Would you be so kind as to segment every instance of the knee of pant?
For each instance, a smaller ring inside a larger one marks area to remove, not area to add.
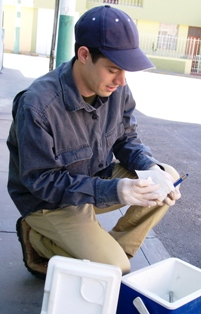
[[[164,166],[165,171],[169,173],[174,179],[175,180],[177,180],[180,176],[178,172],[177,172],[175,168],[167,164],[162,163],[163,168]]]
[[[129,259],[125,261],[123,262],[125,263],[118,263],[118,262],[117,260],[116,266],[117,266],[121,269],[122,273],[122,275],[126,275],[126,274],[130,273],[131,267],[129,260]]]

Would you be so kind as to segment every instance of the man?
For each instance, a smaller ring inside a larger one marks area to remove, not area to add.
[[[137,136],[136,128],[137,124],[133,114],[135,103],[125,79],[125,71],[138,71],[152,68],[153,65],[140,49],[137,29],[130,17],[122,11],[108,6],[100,6],[87,11],[78,21],[75,27],[75,57],[69,62],[63,64],[51,72],[34,81],[30,87],[16,96],[13,105],[13,119],[7,143],[10,151],[10,158],[8,188],[11,197],[21,214],[21,218],[17,222],[17,233],[22,246],[24,262],[28,270],[39,277],[45,277],[48,260],[55,255],[59,255],[120,266],[123,274],[130,272],[130,259],[141,245],[150,229],[154,227],[180,196],[179,189],[173,187],[174,180],[178,178],[178,174],[174,168],[162,164],[153,157],[149,148],[144,145]],[[121,218],[110,232],[106,232],[97,221],[96,214],[115,210],[126,205],[130,205],[125,215]],[[135,170],[148,170],[159,173],[172,187],[161,202],[159,184],[155,184],[147,179],[138,179]],[[120,163],[113,164],[113,154]]]

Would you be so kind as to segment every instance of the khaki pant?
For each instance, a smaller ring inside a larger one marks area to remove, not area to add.
[[[130,264],[129,259],[134,255],[141,245],[147,234],[162,218],[168,210],[168,205],[161,206],[149,207],[130,206],[123,217],[122,216],[114,227],[109,233],[102,228],[96,217],[96,213],[104,213],[119,209],[125,205],[118,204],[104,209],[99,209],[89,204],[77,206],[69,206],[61,209],[53,210],[40,210],[26,217],[26,222],[31,226],[30,239],[31,244],[40,256],[50,259],[53,255],[59,255],[79,259],[87,259],[91,261],[119,266],[124,274],[130,272]],[[121,178],[125,177],[132,178],[136,178],[136,176],[124,169],[120,164],[116,164],[113,173],[113,177]],[[167,165],[163,165],[166,171],[170,173],[176,180],[179,176],[175,169]]]

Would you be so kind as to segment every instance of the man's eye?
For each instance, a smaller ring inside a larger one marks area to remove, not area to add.
[[[109,72],[113,74],[117,73],[117,71],[115,70],[109,70]]]

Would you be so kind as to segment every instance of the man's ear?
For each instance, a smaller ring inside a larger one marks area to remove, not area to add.
[[[82,46],[80,47],[79,48],[77,54],[78,55],[78,59],[79,59],[81,63],[85,64],[87,59],[88,59],[90,53],[88,48],[86,46]]]

